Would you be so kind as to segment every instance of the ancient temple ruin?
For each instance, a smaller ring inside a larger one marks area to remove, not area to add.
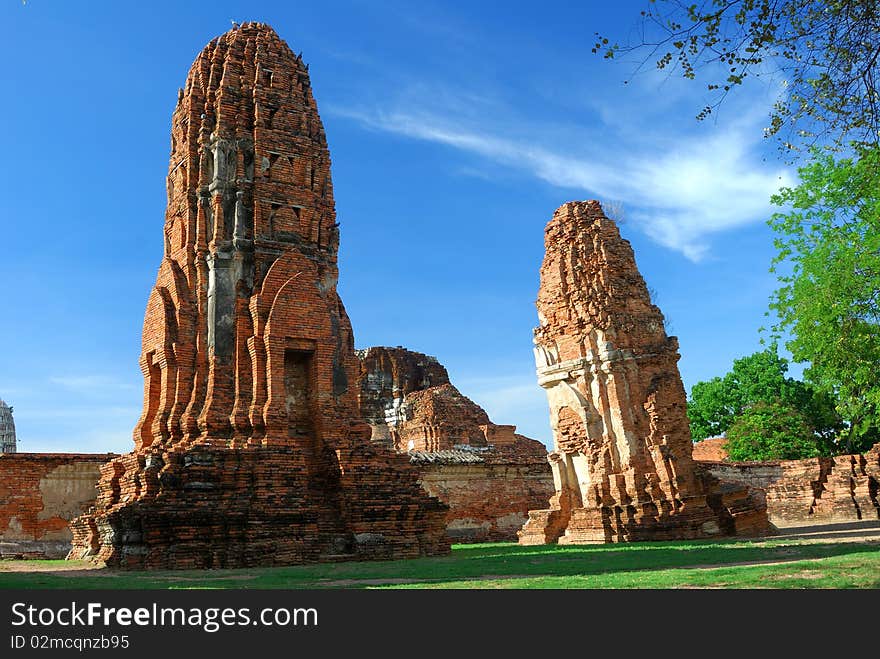
[[[0,454],[8,454],[15,453],[17,449],[17,443],[15,427],[13,416],[13,409],[0,398]]]
[[[371,440],[393,448],[401,443],[398,428],[406,419],[407,414],[406,399],[408,395],[434,387],[451,384],[447,370],[435,357],[406,349],[400,346],[394,347],[377,346],[357,351],[360,363],[359,407],[363,418],[371,427]]]
[[[446,369],[436,358],[399,347],[370,347],[358,352],[361,368],[359,403],[362,415],[372,428],[372,440],[407,455],[418,472],[423,488],[447,505],[446,522],[447,535],[456,542],[515,541],[530,509],[543,505],[553,493],[553,481],[545,444],[516,433],[516,426],[494,424],[484,409],[453,386]]]
[[[493,424],[484,410],[450,383],[446,368],[434,357],[402,348],[372,347],[358,352],[361,364],[359,403],[362,415],[372,428],[372,439],[390,446],[400,452],[425,451],[433,452],[465,447],[480,448],[510,446],[518,443],[540,457],[545,453],[543,444],[515,433],[516,426]]]
[[[611,542],[761,534],[769,529],[765,506],[747,487],[723,484],[695,468],[686,410],[686,396],[678,371],[678,339],[666,335],[663,316],[651,300],[629,244],[596,201],[566,203],[557,210],[545,230],[545,256],[541,269],[537,306],[539,321],[534,337],[538,382],[547,392],[555,449],[550,455],[556,490],[548,509],[532,511],[520,534],[520,544]]]
[[[448,552],[442,504],[424,492],[406,458],[369,442],[371,428],[359,418],[357,399],[358,366],[349,319],[336,290],[339,229],[335,214],[327,143],[310,84],[308,67],[268,25],[249,22],[211,41],[193,63],[172,118],[163,259],[146,310],[140,363],[145,385],[143,413],[134,433],[135,450],[103,466],[96,511],[73,521],[73,557],[94,557],[122,567],[173,568],[279,565],[322,560],[411,557]]]

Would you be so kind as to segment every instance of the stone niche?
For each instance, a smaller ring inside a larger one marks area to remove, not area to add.
[[[521,544],[614,542],[765,534],[770,528],[762,499],[746,487],[723,483],[694,467],[685,396],[678,369],[678,339],[666,335],[663,316],[652,300],[635,263],[633,250],[596,201],[566,203],[557,210],[545,230],[545,256],[541,269],[537,306],[539,322],[534,338],[538,382],[547,393],[555,449],[549,455],[556,487],[548,509],[532,510],[518,537]]]
[[[220,568],[353,559],[405,558],[446,553],[445,506],[425,492],[407,458],[370,441],[370,427],[360,419],[357,402],[358,366],[350,321],[337,291],[339,234],[330,175],[330,155],[305,64],[268,25],[248,22],[211,41],[192,64],[172,117],[163,260],[146,308],[140,364],[145,380],[143,413],[134,432],[135,450],[102,467],[95,511],[74,520],[72,558],[91,558],[126,568]]]

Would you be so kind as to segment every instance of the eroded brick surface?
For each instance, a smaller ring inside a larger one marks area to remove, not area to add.
[[[601,542],[688,538],[733,534],[750,535],[766,532],[769,527],[763,503],[743,486],[724,484],[694,468],[685,394],[678,371],[678,341],[665,333],[662,314],[652,303],[646,286],[636,266],[632,249],[595,201],[567,203],[558,209],[544,231],[546,252],[541,269],[537,304],[539,324],[534,337],[538,382],[547,391],[555,449],[550,456],[556,491],[547,509],[533,511],[519,535],[522,544]]]
[[[374,347],[357,351],[360,362],[359,408],[362,416],[372,427],[372,440],[394,447],[395,439],[392,435],[398,424],[404,420],[406,415],[405,402],[407,396],[414,392],[449,383],[449,377],[446,369],[435,357],[397,347]]]
[[[426,490],[449,506],[447,517],[447,534],[452,542],[516,541],[519,530],[528,518],[528,511],[545,504],[554,491],[552,474],[546,459],[546,450],[542,443],[538,448],[523,441],[512,445],[480,450],[455,449],[440,451],[413,451],[409,454],[412,462],[419,470],[421,483]]]
[[[446,369],[433,357],[401,348],[374,347],[357,352],[361,358],[360,411],[371,426],[373,440],[393,446],[397,451],[407,453],[420,474],[420,481],[426,490],[449,506],[446,518],[448,536],[455,542],[512,541],[527,518],[527,511],[544,504],[553,492],[553,481],[544,444],[515,433],[515,426],[494,424],[482,408],[451,384]]]
[[[801,460],[782,461],[778,462],[781,473],[780,477],[768,485],[766,491],[768,512],[773,523],[781,526],[843,522],[880,519],[880,501],[877,496],[880,489],[880,443],[864,454],[859,454]]]
[[[164,256],[145,314],[141,366],[145,383],[143,414],[134,432],[135,450],[103,467],[96,513],[75,520],[73,557],[94,557],[122,567],[172,568],[271,565],[340,558],[409,557],[447,552],[443,505],[425,493],[406,458],[369,442],[370,429],[359,417],[357,402],[358,365],[348,316],[336,291],[339,236],[330,177],[330,155],[305,64],[269,26],[250,22],[211,41],[193,63],[172,118]]]
[[[724,437],[712,437],[693,443],[692,459],[696,461],[717,462],[725,461],[729,458],[726,448],[727,439]]]
[[[765,495],[768,516],[772,524],[781,527],[880,519],[880,444],[864,454],[845,455],[797,460],[753,462],[733,462],[717,459],[714,451],[704,452],[699,458],[697,449],[703,442],[695,444],[694,457],[701,469],[724,482],[746,485]]]
[[[68,522],[85,511],[96,502],[97,491],[95,486],[101,464],[112,458],[114,454],[96,454],[19,453],[0,455],[0,557],[63,558],[69,550],[71,537]]]

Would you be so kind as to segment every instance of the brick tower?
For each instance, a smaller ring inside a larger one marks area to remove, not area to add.
[[[143,413],[134,432],[135,451],[109,463],[103,468],[97,512],[75,520],[73,557],[95,557],[123,567],[172,568],[286,564],[325,559],[406,557],[445,552],[443,506],[423,492],[406,460],[369,443],[370,427],[358,419],[358,366],[349,319],[336,290],[339,236],[330,177],[330,155],[305,64],[267,24],[247,23],[209,42],[192,66],[173,113],[163,259],[145,314],[141,363],[145,386]]]
[[[520,533],[520,544],[611,542],[709,537],[715,535],[755,535],[769,530],[765,506],[743,487],[721,485],[695,467],[686,409],[686,396],[678,370],[678,339],[666,335],[662,313],[652,302],[630,246],[596,201],[567,203],[558,209],[545,229],[546,254],[541,269],[537,307],[540,326],[533,332],[538,382],[547,392],[555,449],[550,455],[556,490],[549,509],[533,511]]]

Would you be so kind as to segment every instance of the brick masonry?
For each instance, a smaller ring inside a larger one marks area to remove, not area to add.
[[[693,460],[713,462],[714,461],[719,462],[727,459],[727,452],[725,447],[727,440],[725,437],[714,437],[695,442],[694,441],[692,454]]]
[[[858,454],[785,461],[751,462],[700,461],[701,468],[723,481],[751,486],[766,494],[767,511],[771,522],[779,527],[829,523],[880,520],[880,443],[864,454]]]
[[[414,451],[410,453],[412,463],[420,470],[420,481],[427,491],[449,506],[447,517],[447,535],[452,542],[469,543],[477,542],[516,541],[518,532],[528,518],[528,511],[545,503],[554,492],[552,475],[546,457],[546,450],[542,448],[538,451],[526,446],[523,451],[511,446],[492,449],[467,451],[463,449],[432,452]]]
[[[72,536],[67,524],[70,520],[84,512],[95,503],[97,494],[96,485],[100,466],[115,455],[107,454],[16,453],[0,455],[0,558],[63,558],[68,553]]]
[[[538,382],[547,392],[555,449],[550,455],[556,489],[548,508],[532,511],[518,538],[521,544],[612,542],[761,534],[770,529],[763,503],[745,487],[722,483],[694,467],[684,388],[678,372],[678,341],[665,333],[662,313],[651,301],[645,282],[637,269],[632,249],[596,201],[569,202],[558,209],[545,229],[545,257],[541,268],[537,307],[539,324],[534,337]]]
[[[517,532],[526,520],[528,510],[542,505],[554,493],[553,480],[544,444],[515,433],[515,426],[493,424],[483,409],[451,384],[446,370],[435,357],[398,347],[374,347],[358,352],[361,362],[359,403],[362,415],[371,426],[373,441],[385,444],[409,455],[411,463],[418,469],[423,487],[447,505],[446,528],[450,540],[456,542],[515,541]]]
[[[140,364],[144,379],[144,410],[134,432],[135,450],[102,467],[96,512],[73,521],[73,558],[93,558],[115,566],[137,568],[211,568],[357,559],[414,557],[449,552],[444,523],[445,506],[418,486],[418,474],[405,457],[369,441],[370,427],[360,419],[357,403],[358,364],[350,321],[337,291],[339,231],[334,205],[327,142],[310,83],[308,67],[268,25],[248,22],[209,42],[192,65],[172,117],[163,260],[146,308]]]
[[[359,389],[358,398],[360,412],[365,421],[371,426],[371,440],[392,447],[399,443],[399,436],[395,436],[397,426],[406,420],[406,397],[415,392],[450,383],[447,369],[434,357],[399,347],[373,347],[356,351],[360,361]]]

